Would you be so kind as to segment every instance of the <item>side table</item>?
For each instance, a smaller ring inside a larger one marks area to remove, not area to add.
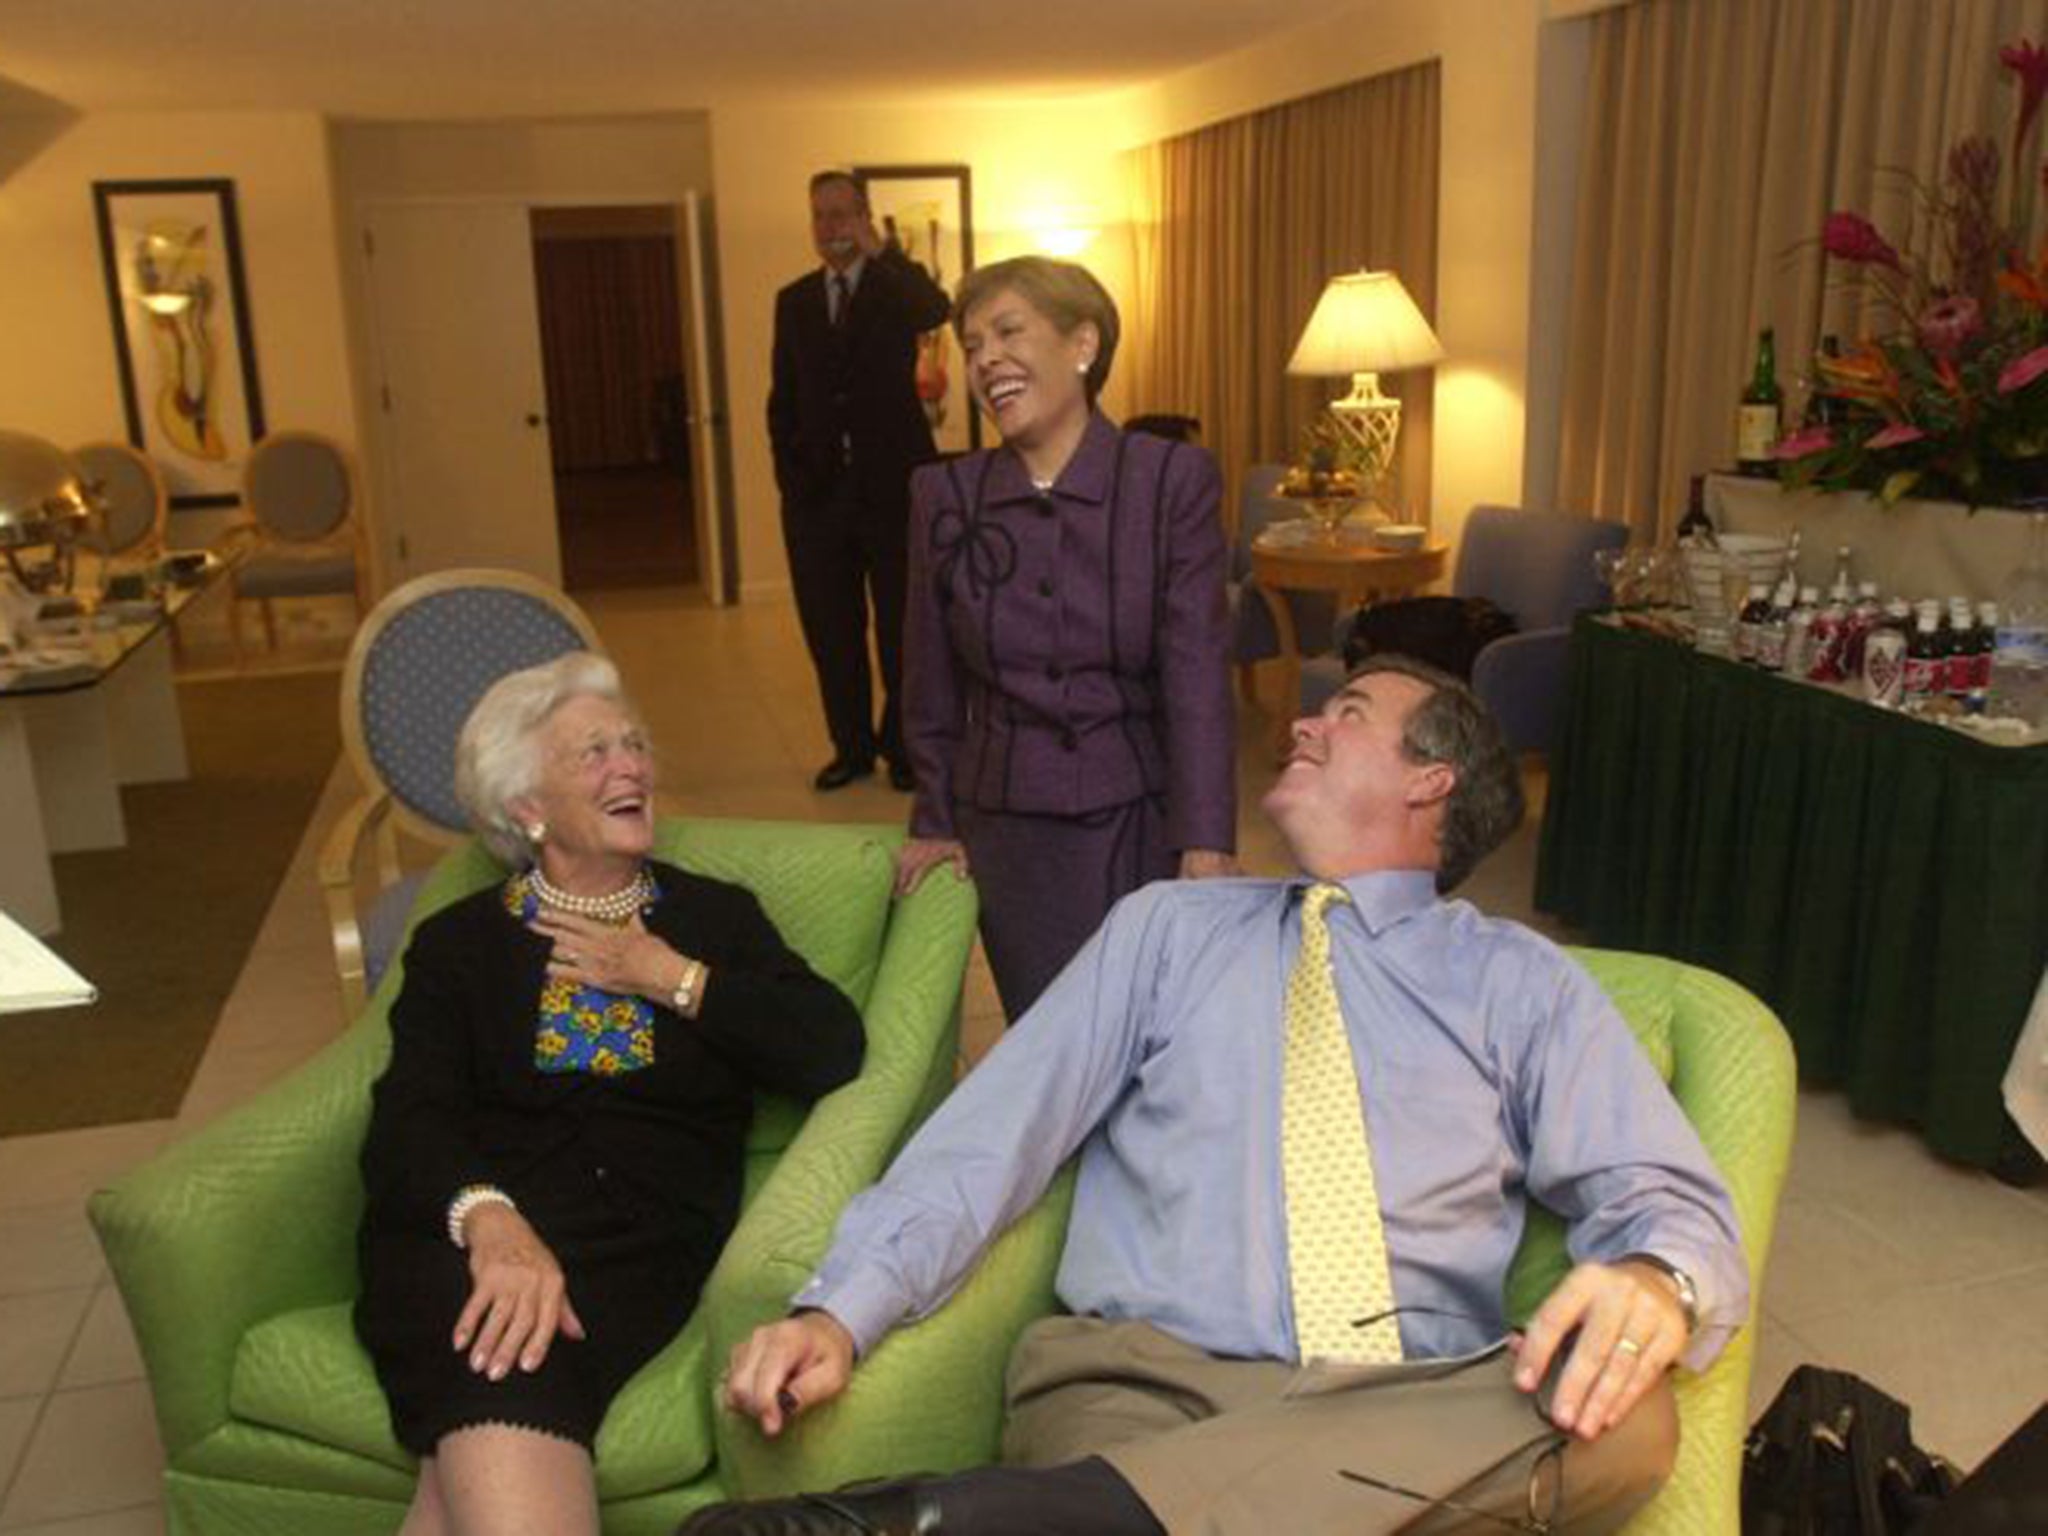
[[[1280,647],[1286,701],[1276,735],[1282,751],[1299,702],[1301,685],[1301,654],[1290,608],[1281,595],[1289,590],[1335,593],[1341,610],[1412,594],[1440,578],[1446,568],[1449,547],[1437,542],[1413,551],[1388,551],[1344,530],[1334,539],[1301,535],[1301,523],[1285,522],[1271,525],[1250,544],[1252,584],[1271,614]]]

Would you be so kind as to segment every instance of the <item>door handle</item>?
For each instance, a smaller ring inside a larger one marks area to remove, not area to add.
[[[538,413],[530,412],[525,415],[525,424],[536,429],[543,425],[544,417]]]

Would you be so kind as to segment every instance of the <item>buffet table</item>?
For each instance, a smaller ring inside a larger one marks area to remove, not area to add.
[[[1592,944],[1664,953],[1720,971],[1748,986],[1777,1011],[1794,1039],[1804,1080],[1845,1088],[1858,1114],[1917,1125],[1937,1152],[1982,1167],[2030,1156],[2001,1103],[2000,1084],[2048,958],[2048,745],[2002,746],[1722,660],[1588,614],[1574,628],[1561,742],[1553,756],[1537,876],[1536,905],[1586,930]]]
[[[127,835],[120,790],[123,785],[181,780],[188,775],[184,739],[173,676],[170,625],[228,566],[211,558],[185,585],[165,590],[160,603],[142,604],[99,625],[83,620],[72,630],[35,643],[24,652],[0,655],[0,908],[36,935],[48,937],[62,926],[51,854],[123,846]]]

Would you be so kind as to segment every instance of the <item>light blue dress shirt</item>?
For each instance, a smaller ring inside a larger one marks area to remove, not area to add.
[[[1156,883],[1120,901],[1096,936],[912,1139],[882,1182],[849,1204],[824,1264],[794,1304],[825,1309],[846,1325],[863,1355],[892,1325],[937,1309],[996,1235],[1032,1205],[1067,1158],[1080,1149],[1079,1180],[1056,1289],[1071,1312],[1150,1323],[1219,1357],[1296,1359],[1283,1207],[1280,1123],[1284,987],[1299,941],[1300,881],[1209,880]],[[1703,1146],[1625,1024],[1588,973],[1537,933],[1436,896],[1427,871],[1362,875],[1345,882],[1352,902],[1330,908],[1333,966],[1360,1079],[1398,1305],[1399,1325],[1408,1358],[1455,1356],[1488,1346],[1505,1331],[1502,1288],[1531,1196],[1566,1218],[1573,1257],[1608,1261],[1648,1252],[1687,1270],[1698,1286],[1703,1319],[1685,1361],[1703,1369],[1747,1315],[1748,1277],[1730,1199]]]

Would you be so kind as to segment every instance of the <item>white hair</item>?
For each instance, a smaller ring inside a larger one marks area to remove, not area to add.
[[[509,805],[539,788],[543,767],[538,733],[558,709],[577,697],[592,696],[609,700],[634,713],[625,698],[616,666],[607,658],[589,651],[572,651],[546,663],[506,675],[486,690],[463,726],[456,748],[454,791],[487,848],[506,866],[520,869],[533,861],[536,852]]]

